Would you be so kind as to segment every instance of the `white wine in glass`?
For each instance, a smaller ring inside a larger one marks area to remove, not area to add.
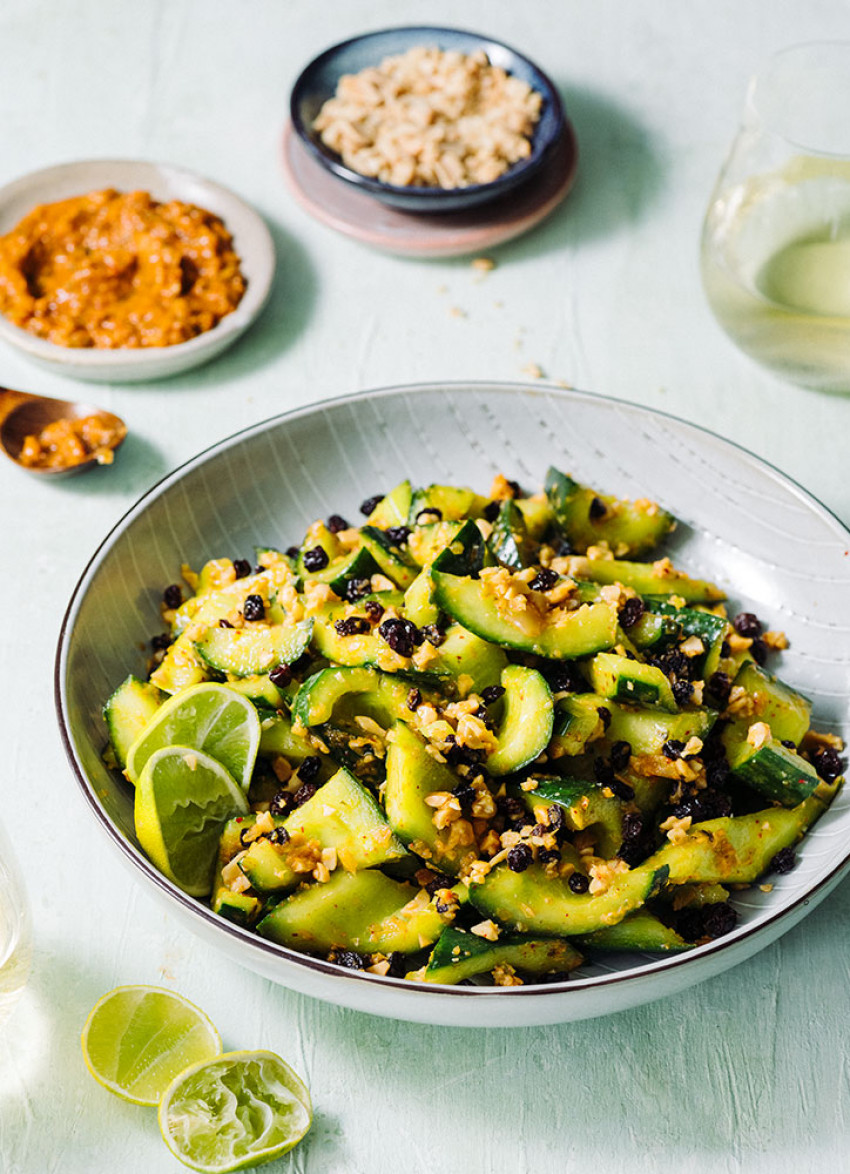
[[[743,351],[787,380],[836,393],[850,390],[850,116],[850,43],[814,43],[780,51],[750,85],[743,124],[713,193],[704,225],[701,258],[703,282],[711,308],[721,325]]]

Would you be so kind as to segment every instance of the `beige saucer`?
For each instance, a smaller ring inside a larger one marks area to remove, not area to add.
[[[554,156],[533,182],[517,189],[496,202],[466,212],[428,215],[401,212],[358,190],[326,171],[307,151],[288,122],[284,132],[283,155],[284,171],[288,186],[300,204],[318,220],[341,233],[368,245],[399,255],[437,258],[467,255],[501,244],[530,230],[551,213],[568,194],[574,181],[579,154],[572,125],[567,122],[565,132],[555,148]]]

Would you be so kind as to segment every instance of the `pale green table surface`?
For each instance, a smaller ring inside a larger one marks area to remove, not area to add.
[[[254,330],[225,357],[198,372],[156,385],[91,389],[87,396],[125,416],[133,433],[114,467],[58,484],[41,483],[3,462],[0,473],[1,576],[0,721],[2,819],[16,837],[35,916],[36,956],[30,987],[0,1040],[0,1169],[5,1174],[145,1174],[182,1169],[159,1141],[154,1114],[114,1100],[90,1080],[80,1059],[79,1032],[92,1002],[117,983],[165,983],[208,1010],[230,1047],[268,1046],[284,1054],[307,1078],[318,1110],[310,1139],[271,1169],[327,1174],[452,1174],[463,1171],[768,1172],[848,1169],[850,888],[846,883],[796,929],[750,962],[679,997],[607,1019],[522,1032],[431,1029],[358,1015],[288,993],[219,958],[181,931],[124,870],[79,799],[58,738],[51,694],[55,642],[66,600],[94,547],[126,509],[163,474],[213,441],[290,407],[368,387],[437,379],[518,380],[535,363],[548,378],[657,407],[717,430],[765,456],[850,522],[845,453],[850,401],[786,387],[739,355],[711,319],[698,280],[697,247],[704,206],[734,130],[749,73],[769,52],[793,41],[847,36],[849,5],[821,0],[793,6],[769,0],[523,0],[430,0],[147,0],[6,0],[0,7],[0,183],[50,163],[94,156],[143,157],[183,164],[231,186],[268,217],[280,253],[274,300]],[[315,223],[291,199],[281,179],[280,141],[290,85],[304,62],[329,43],[366,28],[421,22],[454,23],[500,36],[537,60],[561,86],[582,147],[578,186],[559,212],[533,234],[492,252],[498,267],[482,277],[467,261],[417,262],[377,255]],[[61,396],[86,391],[1,348],[0,383]]]

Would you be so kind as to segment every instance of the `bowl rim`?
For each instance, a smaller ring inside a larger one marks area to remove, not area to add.
[[[270,230],[262,215],[246,200],[229,187],[188,168],[154,159],[108,156],[65,161],[28,172],[0,186],[0,214],[9,199],[20,196],[38,182],[59,181],[79,169],[92,167],[107,171],[111,168],[140,167],[179,185],[191,185],[213,194],[216,199],[232,205],[240,218],[258,238],[258,246],[247,255],[239,253],[241,267],[247,282],[245,293],[237,306],[211,329],[183,342],[163,347],[125,348],[65,347],[38,337],[11,322],[4,314],[0,313],[0,338],[40,361],[70,368],[137,369],[164,364],[171,355],[181,368],[210,350],[219,348],[234,340],[254,322],[269,300],[276,270],[276,251]],[[233,236],[233,222],[217,213]]]
[[[290,421],[348,404],[404,395],[472,391],[503,395],[543,395],[601,403],[683,426],[733,449],[749,464],[767,470],[795,491],[804,502],[834,524],[841,536],[850,542],[850,529],[830,508],[773,463],[713,430],[667,412],[613,396],[543,384],[534,387],[518,382],[437,380],[421,383],[388,386],[330,397],[291,409],[244,428],[206,447],[159,479],[118,520],[100,542],[78,578],[61,623],[54,663],[54,704],[63,747],[82,794],[105,834],[121,850],[126,862],[139,869],[167,898],[226,936],[233,936],[256,951],[331,977],[388,986],[400,991],[456,998],[517,998],[580,995],[586,992],[640,982],[661,973],[666,973],[743,945],[769,932],[825,897],[850,867],[850,845],[829,872],[774,912],[767,913],[754,925],[737,927],[731,933],[682,953],[665,956],[626,970],[548,983],[499,988],[450,986],[349,970],[266,939],[213,913],[212,909],[186,894],[164,876],[120,832],[95,799],[93,787],[77,759],[69,723],[65,717],[65,665],[75,617],[91,577],[125,528],[173,483],[177,483],[188,473],[248,438]]]
[[[291,89],[289,106],[291,122],[300,140],[311,153],[332,174],[375,195],[393,196],[400,200],[406,196],[417,201],[439,203],[450,198],[459,201],[490,193],[496,197],[502,189],[506,190],[520,183],[541,164],[564,132],[567,119],[562,98],[548,74],[533,60],[498,38],[455,26],[423,25],[398,25],[355,35],[330,46],[315,56],[303,67]],[[554,124],[546,139],[538,144],[532,134],[532,152],[529,157],[516,163],[495,179],[487,183],[471,184],[461,188],[446,188],[427,186],[394,185],[364,175],[347,166],[337,154],[318,142],[302,119],[300,107],[301,92],[308,77],[315,69],[349,46],[385,36],[392,33],[431,34],[446,33],[470,38],[480,43],[481,47],[495,46],[527,65],[542,85],[543,98],[550,104],[554,117]]]

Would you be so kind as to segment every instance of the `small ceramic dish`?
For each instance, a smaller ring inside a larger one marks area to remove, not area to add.
[[[494,200],[532,180],[548,162],[564,132],[565,117],[561,99],[549,78],[532,62],[507,45],[482,35],[462,30],[425,26],[413,26],[387,29],[358,36],[327,49],[307,65],[295,83],[291,94],[290,115],[296,133],[320,164],[341,181],[402,211],[433,214],[463,211]],[[450,189],[393,185],[362,175],[345,165],[339,155],[324,145],[312,125],[324,102],[333,96],[340,78],[381,62],[387,56],[401,54],[415,47],[434,47],[469,54],[482,48],[492,64],[521,79],[543,96],[542,112],[533,134],[531,155],[517,163],[492,182]]]
[[[40,364],[73,378],[99,382],[137,382],[161,379],[205,363],[229,347],[254,322],[268,300],[275,268],[275,251],[270,232],[260,215],[247,203],[225,187],[183,169],[160,163],[130,160],[90,160],[62,164],[28,174],[0,188],[0,236],[11,230],[34,206],[110,187],[123,191],[145,190],[159,201],[177,200],[194,204],[218,215],[232,235],[248,287],[238,306],[209,331],[187,341],[170,346],[133,349],[68,348],[36,337],[0,315],[0,338]]]
[[[814,727],[847,736],[850,651],[846,606],[850,586],[849,533],[822,505],[763,461],[715,435],[662,413],[581,392],[483,383],[394,388],[314,405],[271,419],[218,444],[172,473],[135,505],[98,548],[75,590],[62,625],[56,668],[56,700],[62,736],[89,814],[136,879],[190,933],[227,957],[301,993],[372,1014],[454,1026],[525,1026],[594,1017],[671,995],[745,960],[796,924],[836,886],[850,868],[850,792],[842,791],[801,842],[794,871],[731,895],[740,922],[724,937],[673,956],[639,952],[595,956],[563,982],[508,987],[441,986],[355,971],[288,949],[230,922],[174,886],[145,857],[135,836],[132,787],[104,764],[103,702],[129,673],[143,674],[145,641],[162,626],[159,607],[163,585],[174,581],[183,562],[196,567],[215,555],[242,555],[259,542],[286,546],[314,520],[339,510],[352,517],[360,500],[408,476],[416,484],[463,482],[484,491],[497,471],[532,488],[541,482],[549,462],[620,496],[659,499],[681,519],[667,547],[677,563],[695,576],[712,578],[731,591],[734,610],[751,610],[787,634],[791,646],[781,655],[780,677],[812,699]]]
[[[410,214],[377,200],[352,185],[340,183],[333,174],[320,165],[288,123],[284,132],[283,165],[285,178],[296,199],[316,220],[344,235],[366,245],[395,255],[431,259],[479,254],[530,231],[555,211],[573,188],[579,155],[574,133],[569,121],[548,163],[538,173],[534,183],[522,185],[498,199],[460,211],[431,215],[426,213]]]

